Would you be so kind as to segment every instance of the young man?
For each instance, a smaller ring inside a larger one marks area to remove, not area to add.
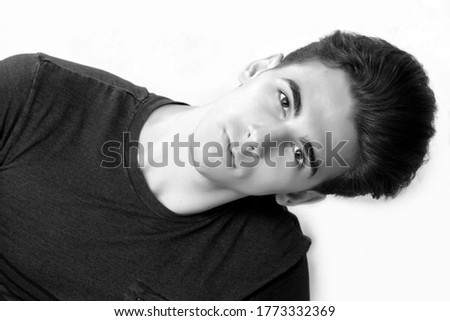
[[[296,217],[287,211],[286,206],[323,200],[326,194],[392,196],[408,184],[423,161],[432,135],[435,100],[422,67],[412,56],[379,39],[338,32],[294,52],[284,58],[280,53],[251,63],[240,76],[241,86],[214,102],[203,106],[189,106],[149,93],[144,89],[105,72],[41,54],[13,56],[0,62],[0,117],[1,121],[0,180],[0,272],[0,292],[5,299],[116,300],[309,300],[309,286],[306,254],[311,240],[302,234]]]

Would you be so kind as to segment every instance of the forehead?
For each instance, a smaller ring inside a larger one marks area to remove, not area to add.
[[[297,82],[300,88],[302,104],[302,112],[296,125],[300,131],[304,131],[312,141],[319,143],[324,149],[317,153],[319,158],[334,166],[326,168],[322,172],[328,176],[335,176],[346,170],[341,168],[329,158],[335,156],[331,150],[340,142],[345,142],[339,153],[348,165],[351,165],[357,150],[357,136],[353,119],[355,103],[351,93],[350,80],[347,74],[339,68],[331,68],[318,61],[311,61],[300,64],[294,64],[276,70],[276,77],[287,77]]]

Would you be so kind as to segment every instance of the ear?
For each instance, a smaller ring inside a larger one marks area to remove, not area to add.
[[[325,199],[326,195],[317,191],[313,190],[305,190],[307,191],[295,192],[296,193],[278,194],[276,195],[276,199],[277,203],[283,206],[293,206],[303,204],[310,204],[319,202]]]
[[[269,69],[273,68],[279,64],[283,59],[283,53],[278,53],[262,59],[257,60],[251,63],[240,73],[238,78],[241,84],[245,83],[250,79],[258,75],[262,72]]]

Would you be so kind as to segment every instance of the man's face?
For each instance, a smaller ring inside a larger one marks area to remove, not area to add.
[[[356,134],[352,118],[354,105],[347,76],[342,70],[328,67],[316,60],[307,63],[291,65],[278,69],[271,69],[251,77],[228,95],[213,103],[195,130],[194,135],[196,141],[201,143],[201,147],[194,150],[194,159],[200,162],[200,166],[196,168],[199,173],[219,187],[245,195],[261,195],[297,192],[312,189],[319,184],[344,172],[353,160],[357,149]],[[203,146],[209,142],[218,142],[224,150],[221,156],[209,157],[217,148],[212,147],[209,155],[204,152]],[[309,142],[320,165],[315,172],[309,158],[303,147]],[[215,161],[220,161],[221,166],[210,166]],[[228,147],[230,141],[234,145],[230,151]],[[211,163],[202,162],[207,158]]]

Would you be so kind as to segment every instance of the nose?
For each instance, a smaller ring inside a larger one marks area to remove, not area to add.
[[[243,150],[247,150],[261,158],[267,153],[269,153],[270,148],[275,148],[280,144],[287,139],[287,131],[282,124],[268,124],[264,125],[248,125],[243,145]]]

